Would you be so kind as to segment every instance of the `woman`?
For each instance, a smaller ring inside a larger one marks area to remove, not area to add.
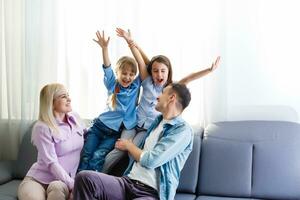
[[[32,132],[32,141],[38,151],[37,162],[32,165],[23,181],[21,183],[18,190],[18,198],[21,200],[62,200],[71,199],[71,193],[73,188],[75,176],[79,162],[81,150],[83,146],[85,127],[81,122],[79,116],[70,112],[72,111],[71,100],[66,89],[63,85],[56,83],[52,84],[49,84],[43,87],[40,93],[40,100],[39,119],[34,126]]]

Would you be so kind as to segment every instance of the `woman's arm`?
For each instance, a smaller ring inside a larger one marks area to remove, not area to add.
[[[218,56],[215,62],[213,62],[211,67],[204,70],[200,70],[202,71],[195,72],[185,77],[178,82],[186,85],[190,82],[194,80],[198,79],[212,72],[218,67],[220,59],[220,56]]]
[[[133,46],[133,40],[132,40],[130,31],[127,32],[120,28],[117,28],[116,31],[118,36],[124,38],[128,44],[133,55],[138,64],[139,71],[140,75],[142,81],[148,77],[149,75],[147,71],[146,65],[142,56],[140,52],[134,44]]]
[[[95,42],[99,44],[99,45],[102,49],[102,54],[104,66],[107,67],[111,65],[111,64],[108,53],[108,46],[110,38],[109,36],[106,40],[105,37],[104,31],[102,31],[102,36],[101,33],[98,31],[96,32],[97,40],[93,39]]]

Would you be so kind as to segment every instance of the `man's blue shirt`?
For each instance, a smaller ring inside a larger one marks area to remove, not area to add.
[[[180,117],[182,116],[177,116],[164,125],[162,133],[157,143],[152,150],[144,151],[140,161],[140,163],[143,167],[152,169],[159,168],[160,172],[159,183],[159,194],[160,200],[173,200],[178,186],[179,181],[180,173],[188,157],[192,150],[193,140],[193,133],[192,128]],[[163,119],[160,114],[155,120],[147,131],[147,135],[144,140],[140,147],[142,149],[146,138],[159,124]],[[135,161],[131,159],[128,168],[124,174],[128,175]]]

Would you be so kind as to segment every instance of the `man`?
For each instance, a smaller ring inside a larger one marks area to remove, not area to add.
[[[76,176],[73,194],[75,200],[111,199],[116,200],[149,199],[173,200],[174,198],[179,181],[179,176],[184,164],[192,150],[193,135],[191,127],[181,118],[181,114],[190,102],[191,96],[189,91],[184,84],[174,83],[166,87],[158,98],[157,104],[155,108],[162,113],[153,123],[149,129],[145,141],[140,148],[134,145],[130,140],[120,139],[116,142],[116,148],[130,153],[133,159],[131,159],[128,167],[123,177],[116,177],[92,171],[82,171]]]

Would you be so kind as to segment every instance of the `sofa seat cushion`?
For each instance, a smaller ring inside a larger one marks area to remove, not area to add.
[[[17,199],[17,191],[18,187],[22,180],[15,180],[11,181],[5,184],[0,185],[0,200],[5,199],[5,200],[12,199]]]
[[[196,199],[196,195],[192,194],[181,193],[177,193],[174,200],[195,200]]]
[[[197,200],[264,200],[262,199],[256,199],[250,198],[252,199],[246,198],[238,198],[226,197],[222,197],[206,196],[200,196],[195,199]]]

